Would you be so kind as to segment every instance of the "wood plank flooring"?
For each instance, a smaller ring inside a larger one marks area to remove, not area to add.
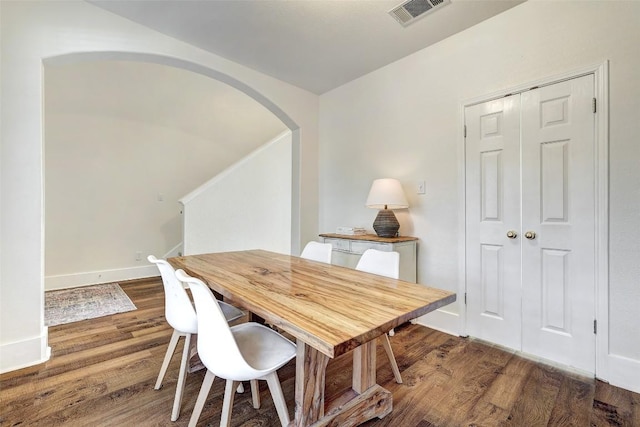
[[[396,384],[382,347],[378,347],[378,382],[393,393],[394,411],[387,417],[366,422],[365,427],[516,426],[640,426],[640,395],[523,358],[481,342],[452,336],[417,325],[408,324],[397,329],[391,341],[404,380],[404,384]],[[187,426],[204,374],[203,370],[188,376],[180,418],[172,424],[170,416],[181,349],[179,345],[160,391],[153,388],[172,331],[164,319],[164,295],[159,277],[123,283],[122,287],[137,307],[135,311],[50,328],[48,335],[53,357],[44,364],[0,375],[0,426]],[[258,411],[252,408],[249,390],[235,399],[232,417],[232,426],[277,426],[278,419],[266,385],[260,384],[262,406]],[[326,381],[327,399],[349,389],[351,378],[351,353],[330,361]],[[223,381],[216,379],[198,426],[218,426],[224,388]],[[278,371],[291,415],[294,408],[294,360]]]

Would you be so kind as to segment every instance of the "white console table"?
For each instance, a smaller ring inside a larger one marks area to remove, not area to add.
[[[332,264],[343,266],[351,268],[355,268],[363,252],[368,249],[375,249],[383,251],[397,251],[400,255],[400,266],[399,279],[410,282],[416,283],[417,279],[417,244],[418,238],[407,236],[389,238],[381,237],[374,235],[344,235],[329,233],[319,235],[324,243],[331,243],[333,251],[332,256]]]

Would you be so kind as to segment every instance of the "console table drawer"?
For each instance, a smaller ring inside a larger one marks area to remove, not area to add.
[[[332,248],[335,252],[335,250],[345,252],[351,252],[351,247],[350,242],[349,240],[335,239],[325,239],[324,243],[330,243],[332,246]]]
[[[382,251],[392,251],[391,245],[380,243],[361,241],[351,241],[351,253],[360,255],[364,253],[368,249],[374,249]]]

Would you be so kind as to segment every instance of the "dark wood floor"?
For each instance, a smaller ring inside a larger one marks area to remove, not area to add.
[[[393,393],[394,411],[383,419],[366,422],[366,427],[491,426],[640,426],[640,395],[529,360],[473,340],[454,337],[416,325],[406,325],[397,329],[391,340],[405,383],[397,385],[385,356],[379,345],[378,382]],[[0,376],[0,426],[187,426],[204,373],[200,371],[188,376],[181,417],[172,424],[170,417],[179,360],[178,352],[167,374],[163,388],[157,392],[153,387],[171,332],[164,319],[163,290],[159,279],[149,279],[121,285],[138,309],[131,312],[49,328],[49,341],[53,354],[47,363]],[[273,426],[279,424],[266,384],[261,384],[262,409],[252,409],[249,392],[237,396],[233,409],[232,426]],[[351,358],[349,354],[330,361],[326,385],[328,398],[349,388],[351,376]],[[198,425],[218,425],[223,393],[223,381],[216,380]],[[294,406],[294,366],[293,361],[278,371],[291,414]]]

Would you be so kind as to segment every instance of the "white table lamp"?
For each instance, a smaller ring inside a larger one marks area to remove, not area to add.
[[[386,178],[384,179],[377,179],[373,181],[366,203],[366,207],[380,209],[373,224],[373,227],[377,235],[381,237],[396,237],[400,226],[392,209],[399,209],[408,208],[408,203],[399,181],[395,179]]]

